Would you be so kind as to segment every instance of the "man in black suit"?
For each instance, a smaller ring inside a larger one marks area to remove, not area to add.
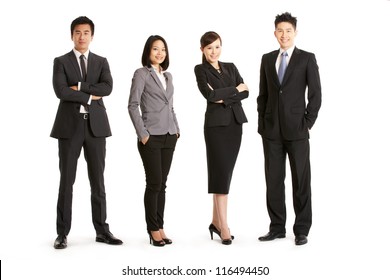
[[[268,234],[259,237],[259,241],[267,241],[285,237],[286,210],[285,199],[285,188],[284,184],[287,154],[289,159],[292,177],[293,193],[293,203],[295,214],[295,220],[293,228],[296,245],[302,245],[307,243],[307,238],[312,222],[311,197],[311,181],[309,154],[309,131],[315,123],[321,104],[321,89],[320,78],[316,59],[314,54],[298,49],[294,44],[294,39],[297,33],[296,29],[297,19],[289,13],[285,13],[276,16],[274,33],[280,45],[280,49],[263,55],[260,72],[260,92],[257,99],[258,107],[258,132],[262,135],[265,163],[265,171],[267,190],[266,195],[268,212],[271,220]]]
[[[99,56],[89,51],[89,45],[94,35],[94,24],[88,17],[78,17],[71,24],[71,37],[74,44],[74,49],[63,56],[55,58],[53,72],[53,86],[56,95],[60,100],[55,122],[50,136],[58,139],[59,149],[60,185],[57,206],[57,237],[54,243],[54,248],[62,249],[67,247],[67,236],[71,227],[73,185],[76,177],[77,162],[82,148],[88,167],[88,173],[91,189],[91,199],[93,224],[96,231],[96,241],[116,245],[122,244],[121,240],[115,238],[109,230],[109,226],[106,222],[106,198],[104,182],[104,174],[106,146],[106,137],[111,136],[111,132],[105,107],[102,98],[111,94],[113,83],[107,59]]]

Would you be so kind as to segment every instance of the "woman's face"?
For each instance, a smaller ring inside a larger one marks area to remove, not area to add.
[[[218,62],[221,52],[221,48],[222,48],[220,39],[217,39],[217,40],[201,49],[207,61],[211,64]]]
[[[166,52],[164,43],[160,40],[156,40],[152,45],[152,47],[150,53],[150,61],[153,66],[157,67],[164,61],[166,56]]]

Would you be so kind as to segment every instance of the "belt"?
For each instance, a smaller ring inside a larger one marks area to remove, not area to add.
[[[85,120],[89,119],[89,114],[87,113],[81,113],[81,117]]]

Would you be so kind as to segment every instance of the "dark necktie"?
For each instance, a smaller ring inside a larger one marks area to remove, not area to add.
[[[87,76],[85,61],[85,57],[86,56],[82,55],[80,57],[80,63],[82,74],[81,72],[84,83],[86,80],[86,74]]]
[[[287,52],[283,52],[281,55],[281,61],[279,67],[278,74],[279,82],[282,83],[283,79],[287,66]]]

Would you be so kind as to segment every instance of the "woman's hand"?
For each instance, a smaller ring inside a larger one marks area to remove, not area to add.
[[[142,138],[141,141],[143,145],[146,145],[147,141],[148,143],[149,137],[149,136]]]
[[[247,91],[249,91],[249,90],[246,84],[242,83],[240,84],[235,88],[240,92]]]

